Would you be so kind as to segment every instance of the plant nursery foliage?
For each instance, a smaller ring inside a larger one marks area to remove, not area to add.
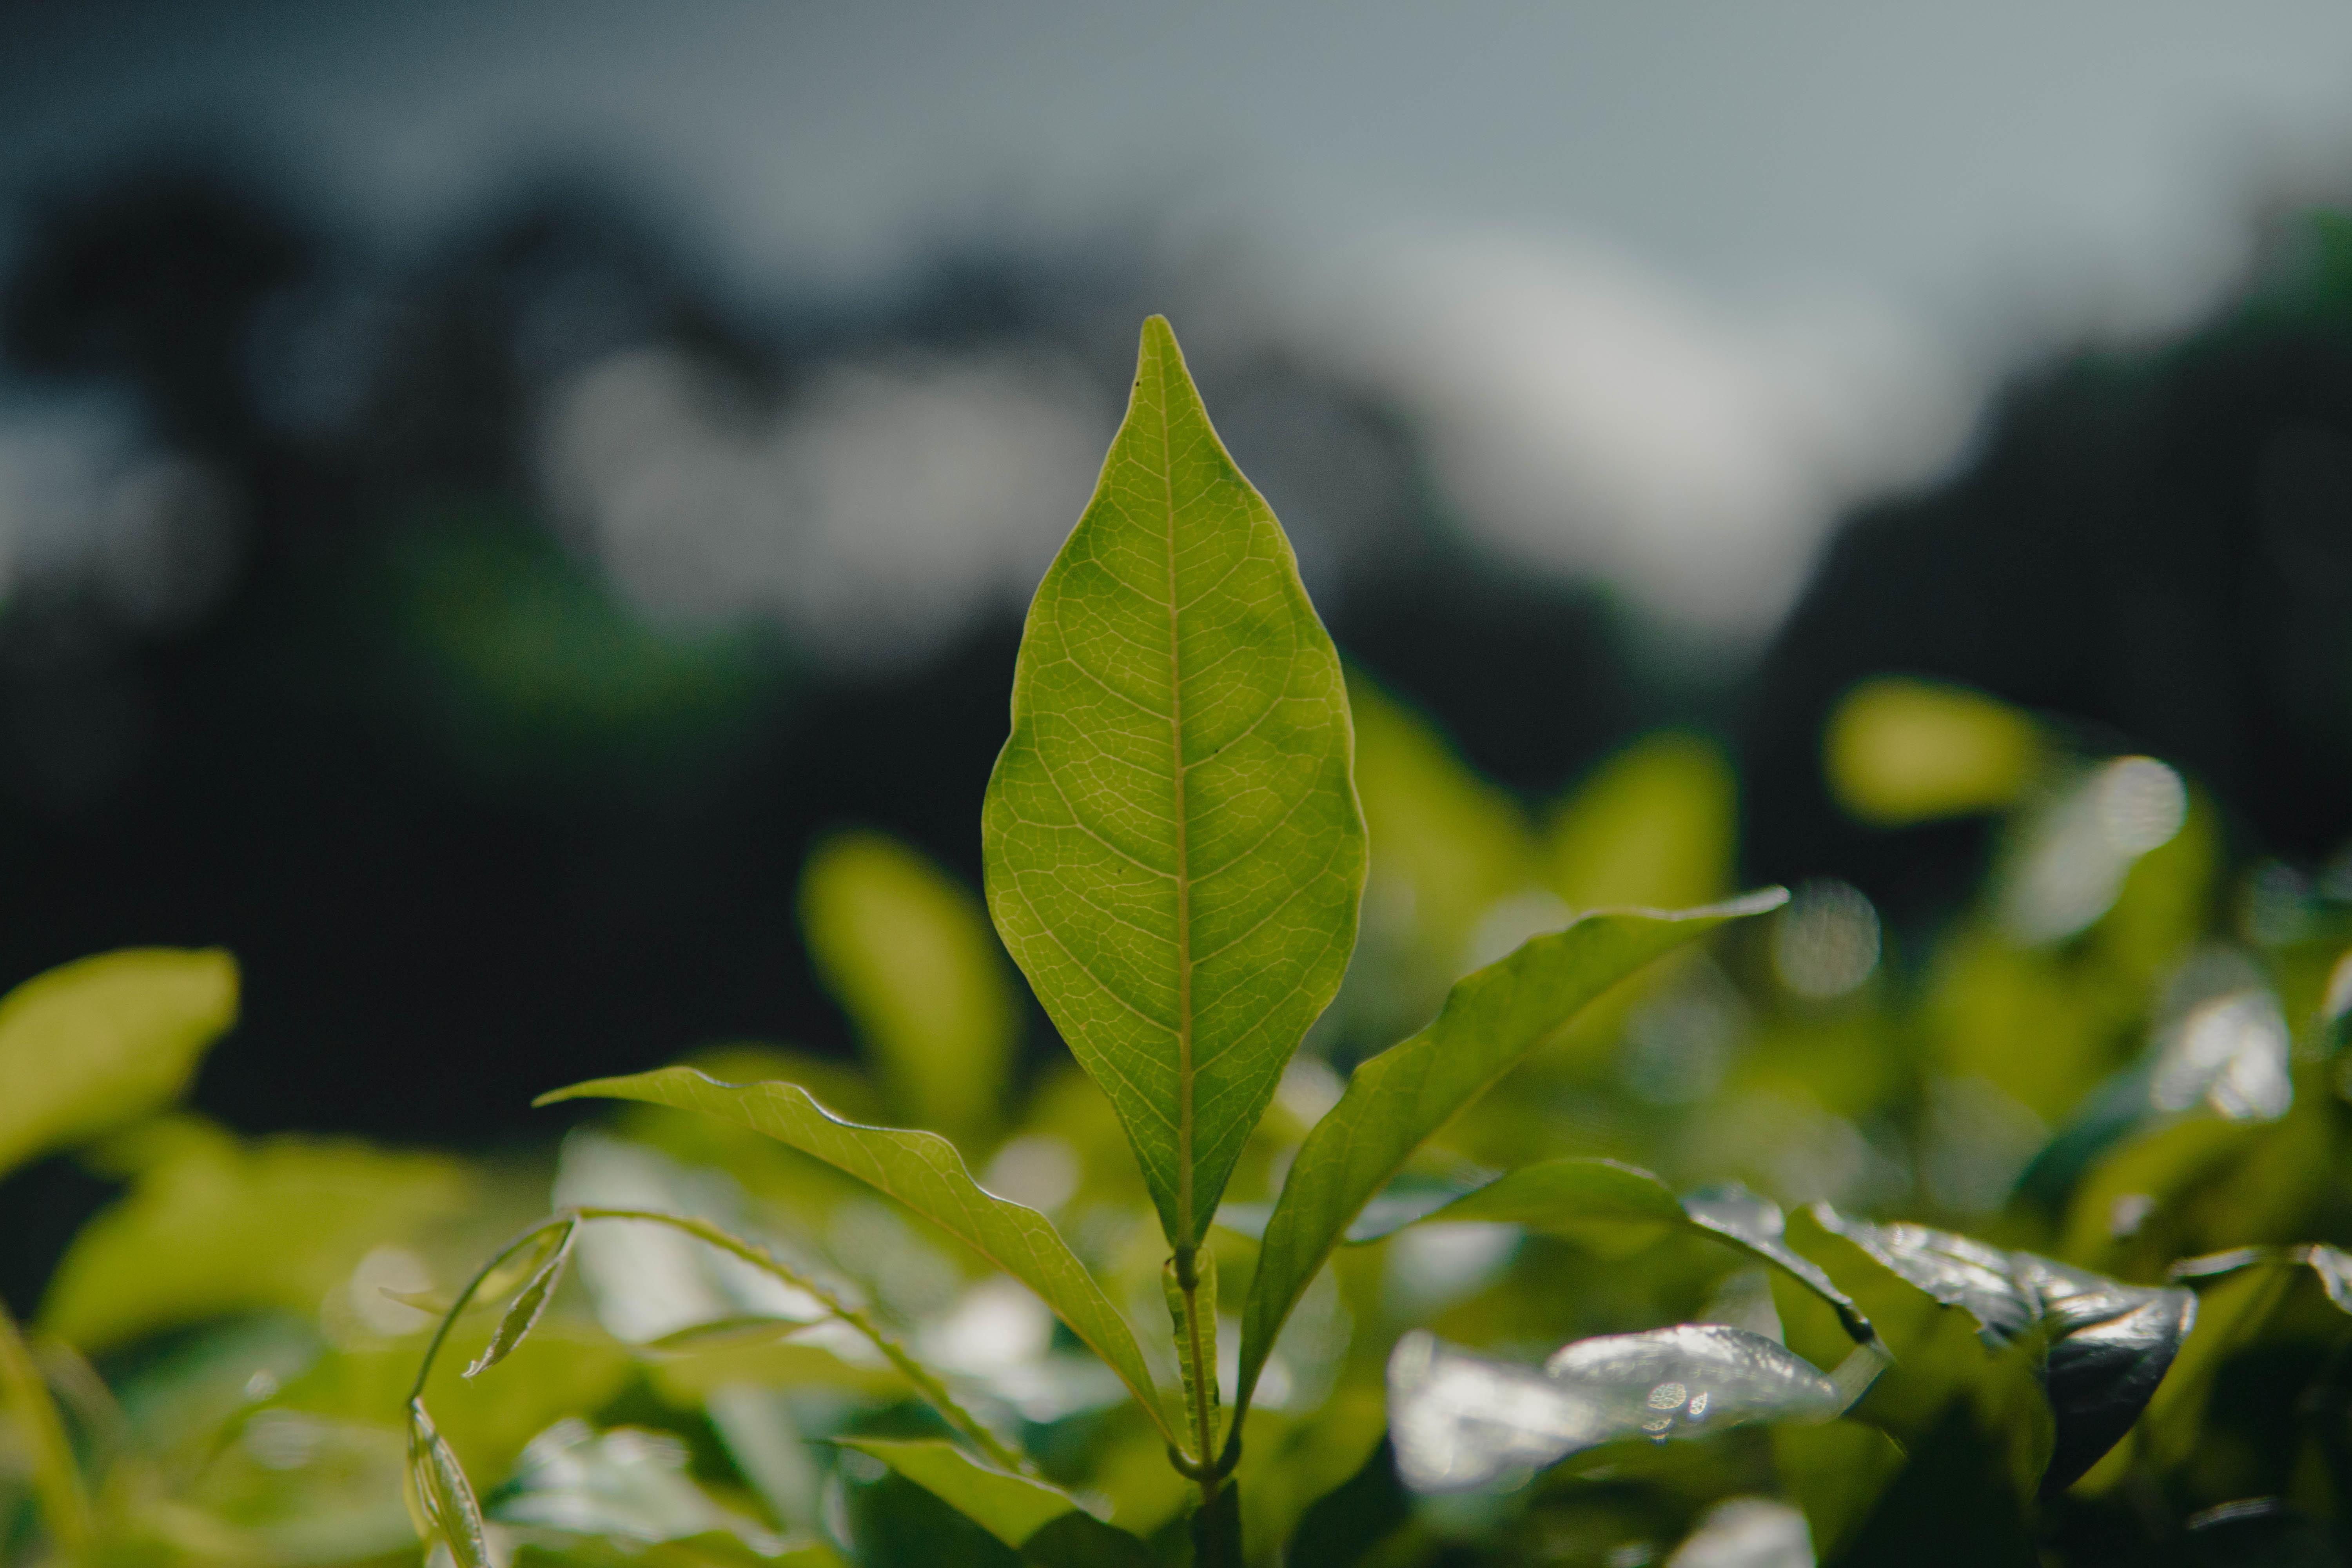
[[[2237,1563],[2337,1561],[2352,1500],[2352,1233],[2338,1020],[2352,1002],[2352,920],[2319,897],[2230,937],[2213,805],[2153,758],[2090,758],[1990,699],[1898,680],[1860,688],[1823,736],[1830,782],[1863,821],[1994,814],[2003,846],[1981,904],[1900,965],[1861,895],[1828,883],[1731,898],[1733,776],[1702,736],[1647,736],[1539,812],[1471,777],[1421,720],[1340,667],[1272,512],[1224,451],[1166,321],[1153,318],[1100,483],[1033,603],[982,825],[986,903],[895,839],[858,830],[819,845],[797,890],[812,958],[859,1033],[866,1070],[746,1043],[542,1097],[602,1109],[545,1157],[470,1162],[313,1139],[243,1139],[171,1109],[205,1047],[233,1021],[236,970],[220,953],[109,953],[30,980],[0,1003],[0,1169],[64,1150],[126,1184],[73,1245],[29,1325],[0,1320],[0,1562],[73,1565],[1087,1565]],[[1071,1058],[1020,1082],[1018,973],[1034,989]]]

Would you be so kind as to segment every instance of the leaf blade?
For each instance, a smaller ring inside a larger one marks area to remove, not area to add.
[[[1030,1287],[1128,1386],[1165,1436],[1177,1440],[1160,1397],[1126,1321],[1048,1220],[1035,1211],[989,1194],[974,1181],[952,1143],[932,1132],[862,1126],[837,1117],[800,1087],[783,1082],[729,1085],[690,1068],[672,1067],[635,1075],[591,1080],[541,1095],[537,1106],[585,1097],[629,1100],[696,1111],[773,1137],[839,1169],[907,1205]]]
[[[465,1368],[462,1375],[470,1380],[505,1359],[527,1337],[544,1314],[563,1275],[579,1226],[577,1218],[564,1222],[553,1245],[546,1252],[509,1306],[480,1354]]]
[[[9,1089],[0,1100],[0,1173],[136,1119],[177,1099],[202,1053],[234,1022],[237,1003],[237,971],[234,959],[222,950],[127,949],[75,961],[26,980],[0,999],[0,1079]]]
[[[1142,1568],[1152,1560],[1140,1539],[1086,1514],[1072,1497],[1047,1483],[987,1468],[954,1445],[940,1439],[914,1439],[841,1438],[840,1445],[870,1456],[947,1503],[1030,1561],[1061,1568]]]
[[[1189,1252],[1205,1234],[1233,1167],[1305,1030],[1335,994],[1353,945],[1366,861],[1365,829],[1352,784],[1353,736],[1338,656],[1306,595],[1281,527],[1218,441],[1166,320],[1153,316],[1143,328],[1134,394],[1093,500],[1040,585],[1026,624],[1014,680],[1012,731],[992,775],[983,813],[988,900],[1001,934],[1078,1060],[1109,1095],[1136,1152],[1171,1245]]]
[[[1267,1226],[1244,1310],[1234,1431],[1289,1311],[1353,1219],[1414,1150],[1582,1006],[1650,961],[1730,920],[1767,911],[1786,900],[1779,889],[1687,912],[1616,911],[1589,914],[1562,931],[1532,939],[1509,956],[1457,982],[1437,1018],[1417,1034],[1360,1065],[1338,1105],[1313,1129],[1295,1159]]]

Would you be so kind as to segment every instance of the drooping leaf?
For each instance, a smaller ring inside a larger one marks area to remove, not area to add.
[[[995,1121],[1020,1024],[1000,946],[975,899],[914,850],[878,833],[850,833],[830,837],[813,853],[803,873],[800,899],[802,927],[821,977],[850,1015],[897,1106],[917,1124],[958,1135],[986,1131]]]
[[[1857,1399],[1884,1360],[1866,1348],[1853,1353],[1864,1358],[1827,1375],[1770,1338],[1719,1324],[1683,1324],[1664,1329],[1583,1340],[1562,1348],[1539,1369],[1455,1351],[1419,1330],[1401,1340],[1390,1362],[1391,1431],[1401,1477],[1422,1492],[1475,1489],[1517,1480],[1580,1449],[1623,1437],[1671,1438],[1701,1436],[1755,1420],[1825,1421],[1835,1418]]]
[[[978,1186],[953,1145],[935,1133],[861,1126],[835,1117],[799,1087],[782,1082],[730,1086],[689,1068],[668,1068],[627,1077],[592,1080],[541,1096],[537,1105],[580,1098],[606,1098],[674,1106],[753,1129],[827,1163],[907,1205],[1027,1285],[1119,1376],[1171,1442],[1173,1430],[1129,1326],[1048,1219],[1034,1210],[995,1196]]]
[[[184,1088],[202,1053],[235,1021],[238,971],[230,954],[219,950],[131,949],[87,958],[56,968],[19,984],[0,1002],[0,1174],[47,1152],[90,1139],[169,1105]]]
[[[1362,1063],[1355,1071],[1339,1104],[1313,1128],[1294,1160],[1265,1229],[1244,1316],[1234,1420],[1237,1424],[1285,1321],[1309,1282],[1366,1204],[1393,1177],[1416,1148],[1595,997],[1652,960],[1728,921],[1779,907],[1787,895],[1776,889],[1718,906],[1676,913],[1626,911],[1589,914],[1560,931],[1531,939],[1511,955],[1457,982],[1437,1018],[1419,1033]]]
[[[492,1560],[483,1517],[472,1486],[446,1441],[438,1433],[422,1401],[412,1399],[409,1405],[409,1462],[411,1483],[429,1533],[447,1547],[457,1568],[491,1568]]]
[[[1114,1101],[1172,1247],[1187,1251],[1204,1237],[1233,1167],[1304,1033],[1335,994],[1353,947],[1366,859],[1365,832],[1350,779],[1351,731],[1339,658],[1307,599],[1279,524],[1218,441],[1165,319],[1145,323],[1132,400],[1093,500],[1041,584],[1029,614],[1015,673],[1012,731],[991,779],[983,816],[988,900],[1001,934],[1076,1056]]]
[[[565,1222],[505,1312],[488,1342],[477,1359],[467,1366],[462,1374],[469,1380],[506,1358],[523,1340],[541,1319],[562,1277],[578,1227],[577,1219]]]
[[[1849,1220],[1823,1209],[1822,1223],[1943,1304],[1963,1308],[1975,1319],[1987,1343],[2004,1347],[2030,1332],[2040,1337],[2044,1381],[2055,1426],[2054,1447],[2041,1485],[2045,1495],[2062,1489],[2085,1472],[2131,1427],[2172,1364],[2195,1320],[2196,1300],[2186,1288],[2131,1286],[2031,1254],[2003,1251],[1966,1237],[1910,1224],[1881,1226]]]
[[[958,1447],[945,1441],[845,1438],[841,1444],[874,1458],[941,1500],[1031,1562],[1054,1568],[1147,1568],[1152,1560],[1140,1539],[1091,1517],[1069,1495],[1045,1482],[987,1467]]]
[[[1779,1207],[1736,1185],[1678,1197],[1655,1174],[1610,1159],[1562,1158],[1519,1168],[1444,1202],[1442,1194],[1417,1195],[1381,1212],[1388,1192],[1375,1198],[1344,1236],[1349,1245],[1365,1243],[1417,1223],[1485,1222],[1516,1224],[1540,1233],[1595,1245],[1603,1251],[1629,1250],[1676,1228],[1689,1229],[1736,1247],[1786,1272],[1827,1301],[1857,1342],[1872,1337],[1866,1320],[1817,1264],[1790,1249],[1782,1239],[1783,1220]]]

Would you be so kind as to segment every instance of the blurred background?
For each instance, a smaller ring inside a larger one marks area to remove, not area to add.
[[[1358,683],[1377,864],[1365,951],[1422,953],[1427,976],[1353,983],[1315,1048],[1340,1068],[1425,1016],[1450,975],[1583,903],[1801,886],[1753,973],[1821,1039],[1838,997],[1931,995],[1956,921],[2048,954],[2108,912],[2140,858],[2196,831],[2189,912],[2132,964],[2176,977],[2198,944],[2292,941],[2352,895],[2352,13],[2322,3],[1345,6],[297,5],[293,2],[0,5],[0,978],[124,943],[223,944],[245,967],[243,1020],[203,1068],[193,1107],[244,1134],[299,1129],[481,1150],[552,1135],[535,1091],[744,1038],[845,1058],[853,1032],[803,942],[803,863],[836,829],[879,829],[977,888],[980,794],[1001,739],[1022,607],[1090,490],[1149,310],[1171,314],[1231,449],[1276,509]],[[1932,1193],[1937,1213],[1991,1208],[2071,1105],[2153,1026],[2145,984],[2087,1027],[2105,1042],[2053,1087],[1980,1063],[1920,1090],[1946,1147],[1994,1152]],[[1628,1026],[1611,1092],[1653,1109],[1704,1100],[1761,1026],[1714,969]],[[1725,1116],[1795,1125],[1833,1163],[1746,1173],[1786,1199],[1883,1196],[1936,1156],[1787,1095]],[[110,1180],[59,1157],[0,1185],[0,1295],[25,1307]],[[1060,1052],[1033,1013],[1028,1071]],[[2161,1005],[2232,994],[2230,971]]]

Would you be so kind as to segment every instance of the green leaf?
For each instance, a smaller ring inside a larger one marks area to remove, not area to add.
[[[233,957],[220,950],[130,949],[79,960],[28,979],[0,1000],[0,1174],[53,1150],[81,1142],[163,1108],[179,1098],[202,1054],[235,1020],[238,973]]]
[[[1039,587],[1028,617],[1014,678],[1012,731],[991,778],[983,816],[988,900],[1001,934],[1078,1060],[1108,1094],[1124,1125],[1172,1247],[1189,1251],[1205,1234],[1233,1168],[1305,1031],[1335,994],[1353,948],[1366,861],[1365,831],[1351,781],[1352,734],[1339,661],[1299,582],[1292,552],[1271,511],[1234,465],[1211,426],[1167,321],[1146,321],[1132,399],[1092,501]]]
[[[724,1084],[691,1068],[673,1067],[632,1076],[591,1080],[540,1096],[538,1106],[580,1098],[607,1098],[672,1106],[750,1128],[821,1159],[905,1205],[1030,1287],[1126,1384],[1166,1437],[1176,1439],[1129,1326],[1049,1221],[1035,1211],[989,1194],[973,1180],[953,1144],[932,1132],[860,1126],[835,1115],[796,1085],[776,1082],[745,1085]]]
[[[1161,1283],[1169,1312],[1188,1415],[1203,1453],[1213,1451],[1220,1414],[1217,1377],[1217,1273],[1213,1248],[1203,1247],[1194,1254],[1195,1283],[1190,1300],[1183,1289],[1178,1261],[1171,1258],[1163,1264]]]
[[[1717,906],[1675,913],[1628,911],[1589,914],[1562,931],[1531,939],[1513,954],[1457,982],[1437,1018],[1418,1033],[1358,1067],[1339,1103],[1310,1131],[1293,1163],[1266,1227],[1244,1316],[1234,1432],[1281,1327],[1313,1277],[1361,1209],[1401,1169],[1412,1152],[1591,1001],[1647,963],[1731,920],[1766,911],[1786,900],[1777,888]]]
[[[447,1443],[439,1434],[421,1400],[409,1401],[410,1479],[429,1535],[446,1545],[457,1568],[491,1568],[492,1560],[481,1510],[468,1479]]]
[[[1099,1564],[1106,1568],[1143,1568],[1152,1561],[1140,1539],[1088,1516],[1069,1495],[1045,1483],[986,1467],[954,1445],[940,1439],[910,1440],[847,1437],[841,1445],[866,1453],[943,1500],[1028,1560],[1055,1568]]]
[[[821,979],[848,1012],[899,1109],[917,1124],[961,1135],[987,1130],[995,1121],[1019,1026],[1017,1007],[1000,947],[976,900],[920,855],[885,835],[860,832],[835,836],[819,846],[803,869],[800,896],[801,922]]]
[[[1413,1224],[1470,1222],[1514,1224],[1617,1255],[1655,1239],[1670,1229],[1684,1228],[1734,1247],[1784,1271],[1829,1303],[1851,1336],[1864,1343],[1873,1336],[1867,1320],[1818,1265],[1790,1248],[1782,1239],[1782,1216],[1778,1207],[1736,1186],[1678,1197],[1654,1173],[1613,1160],[1564,1157],[1519,1168],[1433,1207],[1428,1198],[1380,1212],[1389,1194],[1377,1196],[1343,1237],[1348,1245],[1364,1244]]]
[[[504,1360],[523,1340],[542,1317],[564,1272],[578,1227],[577,1219],[565,1222],[522,1288],[516,1295],[482,1352],[465,1370],[463,1375],[470,1379]]]

